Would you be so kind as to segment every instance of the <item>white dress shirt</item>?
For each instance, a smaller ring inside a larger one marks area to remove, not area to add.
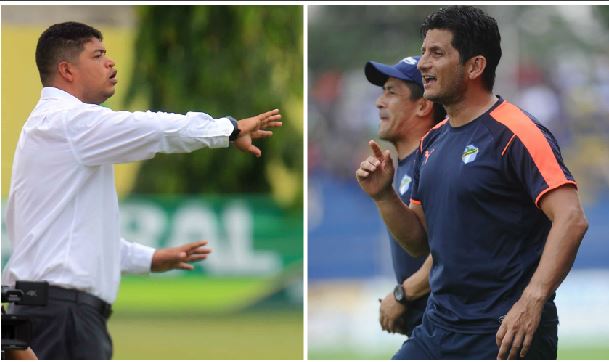
[[[11,185],[6,214],[8,236],[12,244],[12,254],[3,274],[3,285],[14,285],[15,280],[47,280],[50,284],[86,291],[110,303],[116,299],[121,272],[138,273],[149,273],[154,249],[121,239],[119,229],[119,211],[112,164],[150,159],[157,153],[179,153],[190,152],[203,147],[227,147],[233,126],[227,118],[214,119],[205,113],[190,112],[185,115],[156,112],[137,112],[115,111],[96,105],[84,103],[70,94],[57,88],[44,87],[39,101],[23,127],[14,156]]]

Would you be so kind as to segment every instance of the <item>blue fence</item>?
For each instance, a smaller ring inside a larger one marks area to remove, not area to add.
[[[392,274],[386,232],[375,205],[359,187],[354,179],[350,180],[339,179],[323,172],[317,171],[309,173],[309,194],[308,267],[308,276],[311,281],[326,279],[355,278],[370,278]],[[574,269],[609,269],[609,189],[595,197],[595,202],[583,205],[590,224],[589,229],[583,241],[574,265]]]

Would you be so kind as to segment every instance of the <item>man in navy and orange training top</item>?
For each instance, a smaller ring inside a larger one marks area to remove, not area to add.
[[[421,29],[423,39],[422,54],[418,67],[422,74],[425,98],[442,104],[447,112],[447,120],[438,124],[421,141],[414,170],[410,208],[401,201],[390,185],[394,170],[389,151],[382,151],[376,143],[370,142],[373,153],[355,173],[362,187],[374,200],[385,222],[398,242],[413,255],[421,255],[430,250],[433,260],[430,276],[431,293],[422,322],[394,359],[491,359],[500,358],[555,359],[557,355],[557,312],[554,302],[555,291],[570,270],[580,243],[588,227],[578,196],[575,181],[563,162],[559,148],[553,135],[524,110],[493,94],[495,70],[501,56],[500,35],[495,19],[472,6],[451,6],[437,11],[426,18]]]
[[[444,119],[445,112],[442,106],[423,98],[424,87],[421,74],[417,67],[419,56],[412,56],[401,59],[394,66],[372,61],[367,62],[364,69],[367,80],[383,89],[375,103],[379,111],[379,121],[378,137],[391,143],[395,148],[398,160],[393,185],[403,202],[410,203],[412,174],[421,137],[427,133],[433,126]],[[429,273],[432,263],[431,257],[426,254],[416,258],[408,254],[389,233],[390,250],[397,284],[381,301],[379,311],[379,321],[382,329],[391,333],[400,333],[410,337],[414,328],[421,323],[429,294]]]

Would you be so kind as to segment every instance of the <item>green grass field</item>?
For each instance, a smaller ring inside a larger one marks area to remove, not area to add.
[[[127,317],[111,318],[109,325],[114,345],[114,359],[146,359],[150,360],[163,359],[265,359],[303,359],[303,335],[302,312],[282,312],[255,312],[216,317],[189,316],[185,315],[177,317],[167,316],[156,318]]]
[[[198,275],[186,277],[129,277],[123,278],[118,298],[113,307],[114,313],[109,322],[109,327],[114,343],[114,359],[179,359],[265,359],[303,359],[303,317],[302,306],[281,305],[270,308],[252,308],[278,288],[274,280],[255,278],[231,278],[217,279]]]
[[[609,359],[609,347],[600,343],[595,345],[586,346],[563,344],[559,342],[558,359],[563,360],[605,360]],[[311,360],[389,360],[394,351],[390,351],[386,354],[377,354],[363,355],[360,353],[356,353],[343,350],[340,351],[309,351],[308,358]]]
[[[160,274],[146,277],[134,276],[129,276],[122,279],[118,297],[113,307],[115,312],[120,314],[139,315],[166,313],[171,314],[189,312],[200,314],[208,314],[229,313],[238,311],[269,294],[275,287],[273,280],[260,278],[213,278],[194,274],[178,277],[169,277]]]

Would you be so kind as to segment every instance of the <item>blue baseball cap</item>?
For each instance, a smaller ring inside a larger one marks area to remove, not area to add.
[[[407,57],[392,66],[377,62],[371,61],[367,62],[365,68],[365,75],[370,83],[383,87],[388,78],[391,77],[418,84],[422,89],[423,87],[422,76],[420,72],[417,68],[417,66],[420,56],[410,56],[412,57]]]

